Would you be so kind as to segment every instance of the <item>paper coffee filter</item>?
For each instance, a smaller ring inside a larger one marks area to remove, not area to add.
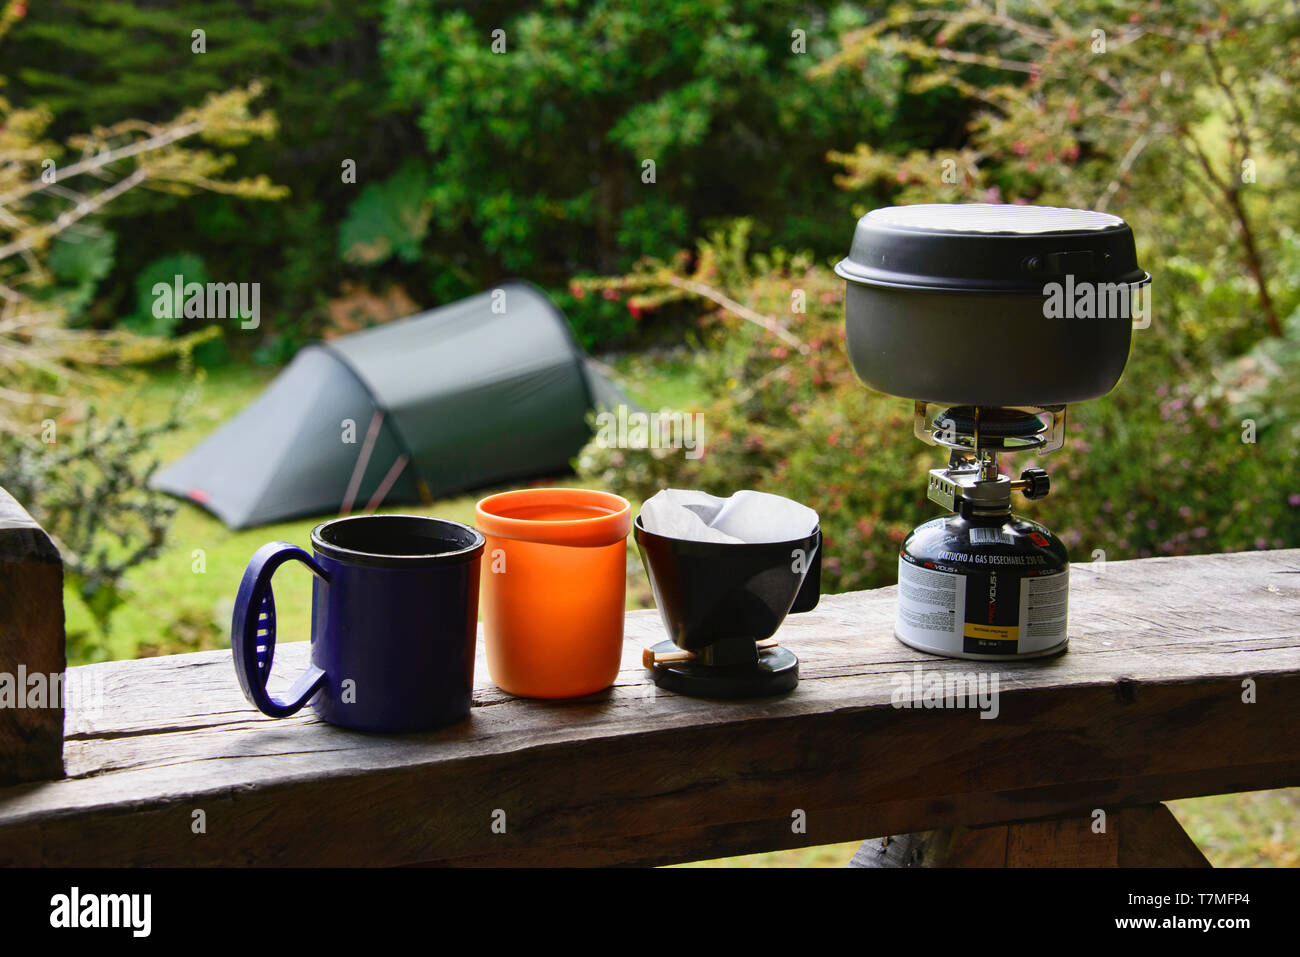
[[[642,524],[647,531],[666,537],[694,541],[739,544],[753,544],[789,541],[810,536],[819,524],[819,517],[813,509],[785,497],[753,490],[741,490],[725,498],[698,491],[665,488],[644,502],[640,515]]]

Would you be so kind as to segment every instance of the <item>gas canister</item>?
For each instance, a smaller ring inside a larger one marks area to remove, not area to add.
[[[896,637],[913,648],[946,656],[990,660],[1047,656],[1064,650],[1067,640],[1069,562],[1064,544],[1044,526],[1012,515],[966,518],[959,514],[937,518],[915,528],[902,543],[899,561],[899,587]]]

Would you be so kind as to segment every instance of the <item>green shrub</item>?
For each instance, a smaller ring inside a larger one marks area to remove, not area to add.
[[[394,256],[405,262],[417,261],[420,255],[420,246],[428,231],[430,213],[428,197],[432,184],[422,162],[408,159],[391,178],[366,186],[357,200],[352,203],[339,231],[339,250],[341,258],[349,262],[366,265],[379,264]]]
[[[606,296],[603,291],[588,294],[579,281],[566,288],[547,290],[552,299],[565,314],[577,340],[587,350],[624,341],[636,333],[640,326],[641,312],[634,306],[630,309],[622,296],[612,292]]]
[[[126,573],[159,554],[178,504],[167,496],[147,486],[160,461],[150,451],[157,436],[177,429],[194,394],[185,392],[158,423],[139,428],[120,415],[101,419],[92,407],[81,424],[59,432],[49,419],[39,440],[16,434],[0,434],[0,486],[9,491],[53,538],[63,558],[68,584],[75,588],[103,635],[108,633],[113,612],[127,599]],[[69,648],[70,656],[93,659],[99,656],[94,647]]]
[[[144,335],[169,338],[183,322],[184,296],[177,297],[175,290],[175,278],[180,275],[182,286],[191,283],[207,284],[209,277],[202,258],[193,253],[184,252],[163,256],[147,264],[136,277],[134,311],[123,317],[122,324],[132,331]],[[164,284],[169,288],[161,297],[154,292],[157,284]],[[166,308],[158,308],[165,300]]]
[[[114,235],[98,226],[91,225],[61,235],[50,246],[48,264],[58,284],[56,294],[59,298],[70,324],[77,325],[84,319],[100,283],[113,269],[116,243]]]
[[[823,153],[834,145],[888,135],[896,113],[899,72],[887,56],[866,57],[861,71],[813,84],[804,72],[837,48],[840,37],[867,21],[870,11],[845,3],[759,0],[627,2],[607,0],[575,5],[536,0],[508,7],[495,4],[458,6],[434,0],[387,0],[382,54],[397,104],[416,112],[430,159],[433,228],[430,247],[436,258],[453,259],[468,242],[483,258],[476,271],[527,275],[552,287],[574,272],[623,270],[644,254],[667,256],[717,218],[751,215],[783,243],[824,244],[826,217],[848,214],[848,202],[831,181]],[[922,123],[936,112],[915,101],[913,120]],[[647,183],[647,160],[655,161],[654,180]]]

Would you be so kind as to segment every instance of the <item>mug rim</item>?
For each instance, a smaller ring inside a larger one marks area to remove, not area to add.
[[[447,564],[456,564],[473,558],[483,550],[486,540],[482,532],[470,525],[452,520],[430,516],[401,513],[368,514],[341,516],[320,523],[311,530],[310,537],[313,548],[317,553],[336,560],[356,564],[392,567],[424,567]],[[414,555],[396,555],[350,549],[324,540],[322,536],[326,529],[342,524],[385,519],[406,519],[469,531],[474,537],[469,545],[453,550]]]
[[[603,546],[626,540],[631,524],[631,503],[625,498],[614,493],[596,489],[542,486],[511,490],[492,494],[480,499],[475,506],[476,518],[486,534],[508,539],[540,543],[585,546]],[[544,505],[548,504],[585,505],[604,509],[606,513],[571,519],[517,518],[497,510],[505,506]]]

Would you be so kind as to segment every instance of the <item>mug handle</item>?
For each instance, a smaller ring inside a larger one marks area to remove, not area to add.
[[[259,548],[250,559],[237,594],[232,622],[231,645],[237,676],[246,699],[265,714],[272,717],[286,717],[300,710],[325,684],[326,673],[318,667],[310,665],[294,683],[285,702],[272,696],[265,689],[272,667],[276,635],[275,609],[271,580],[275,571],[289,559],[300,561],[328,583],[329,575],[308,553],[288,542],[271,542]]]
[[[819,602],[822,558],[822,534],[819,527],[816,534],[815,560],[807,572],[789,613],[798,613],[810,611],[816,608]]]

